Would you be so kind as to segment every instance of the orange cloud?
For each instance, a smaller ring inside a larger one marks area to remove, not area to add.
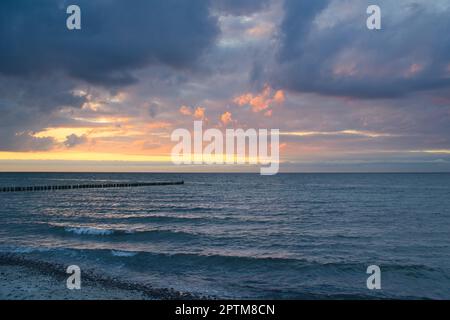
[[[221,122],[225,125],[226,125],[232,121],[232,115],[231,113],[227,111],[228,112],[223,113],[220,118]]]
[[[276,92],[273,98],[273,100],[276,102],[274,103],[283,104],[285,101],[285,95],[284,91],[280,90],[276,91]]]
[[[190,107],[184,105],[180,107],[179,112],[184,115],[192,115],[192,111]]]
[[[198,119],[204,120],[205,118],[205,108],[201,107],[198,107],[195,109],[194,116],[197,120]]]
[[[205,112],[205,108],[201,107],[197,107],[194,111],[191,107],[183,105],[183,106],[180,107],[179,112],[184,115],[188,116],[192,116],[197,119],[203,120],[207,120],[206,117]]]
[[[234,98],[233,101],[240,106],[242,106],[248,104],[249,104],[253,97],[253,95],[249,93],[239,96]]]
[[[260,94],[254,95],[251,93],[246,93],[242,95],[238,96],[233,99],[233,102],[240,106],[249,105],[251,106],[253,112],[259,112],[267,109],[275,105],[280,105],[284,103],[285,99],[285,94],[283,90],[277,90],[272,96],[272,89],[270,86],[266,85]]]

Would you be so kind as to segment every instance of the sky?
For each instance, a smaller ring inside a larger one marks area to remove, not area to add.
[[[131,2],[119,0],[1,0],[0,5],[0,171],[251,171],[255,169],[247,166],[176,166],[171,163],[170,153],[175,143],[170,140],[171,133],[178,128],[192,129],[194,120],[202,120],[207,128],[259,128],[280,130],[281,172],[415,172],[450,171],[450,0],[400,0],[396,1],[334,0],[135,0]],[[381,7],[381,30],[368,30],[366,8],[372,3]],[[68,30],[66,7],[76,3],[81,9],[81,30]]]

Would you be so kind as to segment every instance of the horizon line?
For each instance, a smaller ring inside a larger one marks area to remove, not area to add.
[[[192,171],[190,172],[186,171],[174,172],[166,171],[168,172],[148,171],[0,171],[0,174],[14,174],[25,173],[70,174],[251,174],[260,175],[260,172],[231,172],[207,171],[203,172],[199,171]],[[450,174],[450,171],[291,171],[287,172],[280,172],[276,174]]]

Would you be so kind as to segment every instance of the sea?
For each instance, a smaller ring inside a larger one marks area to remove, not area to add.
[[[15,186],[61,185],[174,181],[185,180],[183,185],[154,186],[123,188],[87,189],[0,193],[0,253],[20,255],[31,261],[53,263],[57,265],[78,265],[81,270],[95,270],[96,274],[116,278],[131,284],[143,284],[157,288],[167,288],[200,296],[233,299],[450,299],[450,173],[403,173],[281,174],[270,176],[246,173],[190,173],[168,174],[144,173],[0,173],[0,187]],[[380,289],[368,289],[368,266],[380,267]]]

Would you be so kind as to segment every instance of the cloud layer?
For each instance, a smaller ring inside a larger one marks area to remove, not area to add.
[[[0,2],[0,159],[65,159],[70,155],[77,159],[97,161],[102,160],[146,159],[153,156],[165,159],[171,150],[170,133],[175,128],[192,128],[193,120],[205,120],[205,127],[276,128],[282,132],[282,156],[290,168],[300,164],[311,163],[327,170],[338,163],[366,167],[379,162],[397,168],[412,160],[415,168],[439,163],[439,168],[450,166],[447,152],[450,148],[450,3],[446,0],[427,1],[421,0],[377,1],[382,11],[382,30],[372,31],[366,28],[368,0],[189,0],[136,0],[131,3],[120,0],[76,1],[82,11],[82,30],[69,31],[66,27],[66,7],[72,3],[62,0],[5,0]]]
[[[278,64],[274,66],[277,83],[294,91],[368,98],[386,98],[400,96],[419,91],[446,88],[450,87],[450,77],[448,69],[450,62],[450,37],[446,36],[440,37],[450,30],[450,8],[438,2],[401,0],[394,3],[390,1],[376,1],[382,9],[382,30],[373,31],[366,28],[366,9],[371,1],[346,1],[330,0],[308,1],[284,0],[285,15],[281,24],[280,37],[280,51],[278,57]]]
[[[44,0],[39,2],[27,0],[5,0],[0,3],[0,51],[2,55],[0,62],[0,72],[9,75],[47,74],[52,71],[64,72],[71,76],[94,84],[111,85],[124,85],[132,83],[136,80],[131,71],[150,64],[161,63],[177,68],[190,68],[201,54],[214,40],[218,33],[216,20],[209,15],[208,2],[200,0],[184,1],[168,0],[164,1],[146,0],[135,0],[132,4],[119,0],[77,1],[82,13],[82,30],[69,31],[65,25],[67,3],[63,1]]]

